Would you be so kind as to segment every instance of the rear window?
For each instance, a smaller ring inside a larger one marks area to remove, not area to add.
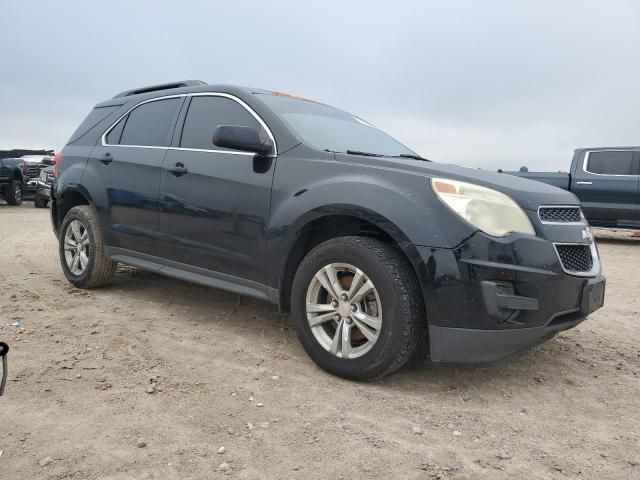
[[[114,127],[107,135],[107,144],[115,144],[137,146],[169,146],[170,132],[181,98],[170,98],[172,99],[159,100],[145,103],[135,108]]]
[[[633,151],[599,151],[597,152],[590,152],[588,158],[587,166],[586,170],[591,173],[609,175],[631,175],[633,163]]]
[[[115,145],[120,144],[120,141],[122,134],[123,129],[127,119],[127,116],[125,116],[110,130],[106,137],[106,143],[111,145]]]
[[[110,106],[94,108],[75,131],[69,140],[69,144],[76,141],[118,108],[120,107],[116,105],[117,106]]]

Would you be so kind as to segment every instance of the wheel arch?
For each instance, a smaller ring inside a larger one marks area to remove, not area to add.
[[[291,228],[294,234],[281,250],[282,255],[277,257],[283,259],[279,266],[278,287],[279,297],[277,301],[281,312],[290,312],[290,299],[293,281],[297,267],[302,260],[311,250],[324,241],[343,236],[359,236],[376,238],[396,248],[411,265],[414,274],[420,283],[419,266],[419,252],[400,228],[388,219],[381,215],[367,208],[341,204],[323,208],[309,212],[301,217]]]
[[[24,182],[24,178],[22,172],[19,168],[18,169],[17,167],[13,169],[12,174],[12,180],[17,180],[21,182],[22,183]]]
[[[55,210],[52,213],[52,218],[54,222],[54,229],[57,233],[61,224],[69,210],[78,205],[89,205],[95,207],[90,195],[86,189],[80,185],[73,185],[62,189],[57,195],[55,199],[55,206],[52,201],[52,206]]]

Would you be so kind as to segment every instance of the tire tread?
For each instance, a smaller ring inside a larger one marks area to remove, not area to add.
[[[315,247],[305,258],[302,263],[313,261],[314,257],[327,248],[342,249],[347,246],[354,247],[365,251],[374,256],[376,261],[380,263],[390,276],[398,298],[398,316],[396,325],[400,341],[391,358],[387,357],[363,371],[343,376],[356,380],[368,380],[380,378],[395,372],[405,365],[415,353],[425,332],[426,322],[424,304],[418,282],[412,267],[406,258],[397,248],[372,237],[348,236],[335,238],[322,243]],[[292,297],[292,305],[297,301]]]
[[[91,206],[87,205],[81,205],[71,208],[64,219],[59,238],[61,246],[64,241],[64,233],[66,229],[67,220],[75,216],[81,217],[83,221],[88,223],[93,235],[94,251],[93,266],[88,274],[77,279],[67,277],[69,281],[79,288],[86,289],[98,288],[107,285],[111,280],[115,272],[117,266],[117,262],[112,261],[105,251],[101,229],[97,221],[97,216]],[[65,262],[61,252],[61,262]]]

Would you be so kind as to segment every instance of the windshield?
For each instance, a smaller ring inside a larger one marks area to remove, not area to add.
[[[346,112],[316,102],[278,94],[263,94],[261,98],[287,125],[299,135],[303,141],[313,148],[338,152],[362,152],[390,156],[410,155],[415,156],[416,154],[384,132],[361,119]]]

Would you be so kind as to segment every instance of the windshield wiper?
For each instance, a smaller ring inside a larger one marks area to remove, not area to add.
[[[385,155],[380,154],[367,152],[355,150],[346,150],[346,153],[352,155],[357,155],[375,157],[382,157]]]
[[[344,153],[352,155],[368,156],[373,157],[380,157],[403,158],[407,158],[430,162],[432,161],[418,155],[410,154],[388,155],[381,154],[356,150],[347,150],[344,152],[339,152],[327,149],[323,150],[327,152],[338,153]]]
[[[395,156],[396,157],[407,158],[412,159],[426,161],[430,162],[432,161],[418,155],[410,154],[400,154]]]

